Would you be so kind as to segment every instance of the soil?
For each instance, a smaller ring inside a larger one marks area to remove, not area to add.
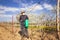
[[[5,26],[1,25],[0,26],[0,40],[58,40],[56,32],[52,32],[42,31],[38,29],[28,29],[29,34],[29,38],[23,37],[18,33],[20,30],[20,28],[18,27],[14,27],[12,30],[12,27],[10,27],[3,25]],[[60,35],[59,34],[59,36],[60,36]]]

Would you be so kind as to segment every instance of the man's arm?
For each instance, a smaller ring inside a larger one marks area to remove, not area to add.
[[[26,18],[27,19],[29,19],[27,15]]]
[[[21,17],[20,15],[19,21],[21,21]]]

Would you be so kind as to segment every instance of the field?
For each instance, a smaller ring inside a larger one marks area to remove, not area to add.
[[[57,31],[56,33],[56,28],[55,27],[49,28],[51,27],[42,26],[36,27],[38,26],[32,26],[30,25],[28,29],[29,35],[29,39],[27,39],[25,36],[22,40],[57,40],[58,40]],[[18,33],[20,30],[19,23],[18,26],[15,26],[18,24],[13,24],[13,28],[12,29],[12,24],[10,23],[0,23],[0,40],[21,40],[21,37],[22,38],[20,34]],[[60,36],[60,35],[59,34],[59,36]]]

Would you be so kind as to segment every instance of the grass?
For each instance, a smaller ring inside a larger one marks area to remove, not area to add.
[[[52,31],[56,31],[56,27],[51,26],[53,27],[51,27],[42,25],[43,26],[30,26],[27,28],[32,29],[40,29]],[[17,26],[15,27],[19,27],[21,26]],[[59,27],[59,29],[60,29],[60,28]]]
[[[51,31],[56,31],[56,27],[51,26],[53,27],[46,26],[42,26],[44,25],[38,27],[36,26],[29,26],[29,29],[41,29]],[[59,27],[59,29],[60,29],[60,28]]]

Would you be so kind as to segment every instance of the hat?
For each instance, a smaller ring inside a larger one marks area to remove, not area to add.
[[[21,15],[23,13],[25,13],[25,11],[21,11]]]

